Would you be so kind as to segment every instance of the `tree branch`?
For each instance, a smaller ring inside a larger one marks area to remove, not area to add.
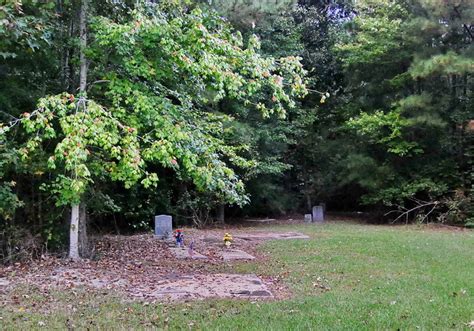
[[[408,210],[400,214],[392,223],[392,224],[396,222],[401,218],[405,216],[408,218],[409,214],[412,212],[425,207],[429,206],[433,206],[432,210],[423,218],[423,220],[435,209],[438,204],[439,206],[439,201],[433,201],[435,202],[430,202],[424,203]]]

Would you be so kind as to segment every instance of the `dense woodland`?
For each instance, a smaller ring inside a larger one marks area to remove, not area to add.
[[[62,251],[79,237],[79,247],[71,248],[69,256],[87,255],[86,232],[116,231],[120,233],[150,229],[153,214],[169,213],[180,224],[204,225],[244,216],[272,216],[307,212],[312,205],[324,201],[330,211],[368,211],[380,222],[438,222],[474,226],[473,180],[474,130],[474,6],[471,0],[342,0],[258,2],[253,7],[241,1],[24,0],[0,2],[0,258],[3,263],[48,251]]]

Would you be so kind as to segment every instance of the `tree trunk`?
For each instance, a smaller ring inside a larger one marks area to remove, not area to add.
[[[311,194],[308,192],[306,192],[306,200],[307,210],[310,211],[311,211],[313,206],[312,207],[312,203]]]
[[[74,204],[71,208],[70,232],[69,257],[70,259],[76,260],[80,259],[79,250],[78,240],[79,234],[79,204]]]
[[[70,244],[69,257],[75,260],[80,259],[80,253],[79,249],[81,246],[81,251],[88,246],[87,243],[85,206],[80,207],[80,203],[71,206],[70,237]],[[85,49],[87,46],[87,20],[88,0],[81,0],[81,5],[79,17],[80,49],[80,69],[79,90],[81,94],[81,97],[85,97],[85,93],[87,84],[87,60],[85,56]],[[79,229],[82,229],[82,235],[79,237]],[[86,102],[81,103],[83,107],[86,107]],[[85,214],[81,217],[80,213]],[[80,238],[82,242],[78,242]]]
[[[217,218],[218,222],[223,223],[225,223],[225,205],[222,203],[217,206]]]
[[[90,256],[90,250],[87,232],[87,218],[86,207],[85,203],[81,203],[79,206],[79,228],[78,239],[79,253],[81,257],[85,258],[89,258]]]
[[[81,94],[85,93],[87,85],[87,60],[85,54],[85,50],[87,46],[87,20],[88,0],[81,0],[80,21],[79,31],[80,35],[80,80],[79,89]]]

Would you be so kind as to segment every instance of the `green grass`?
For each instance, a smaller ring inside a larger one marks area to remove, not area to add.
[[[274,229],[300,231],[311,235],[312,240],[270,241],[259,248],[270,257],[263,263],[242,263],[231,266],[221,266],[221,270],[232,272],[249,272],[266,275],[280,276],[293,294],[289,299],[267,302],[216,300],[178,304],[165,304],[145,305],[138,303],[125,303],[109,294],[76,291],[76,297],[70,293],[51,293],[54,304],[42,294],[27,288],[18,289],[16,295],[23,299],[21,304],[0,306],[0,329],[26,329],[37,328],[44,323],[44,328],[65,328],[69,325],[79,329],[155,329],[278,330],[398,330],[428,330],[467,329],[466,323],[474,320],[474,231],[454,232],[429,230],[423,227],[409,226],[394,227],[362,225],[346,223],[334,223],[321,226],[305,225],[279,227]],[[20,296],[26,293],[30,296],[26,299]]]

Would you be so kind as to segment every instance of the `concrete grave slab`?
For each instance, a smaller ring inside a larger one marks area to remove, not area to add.
[[[271,223],[276,221],[276,219],[271,218],[269,219],[247,219],[243,220],[246,222],[255,223]]]
[[[176,258],[180,259],[184,259],[188,258],[205,260],[209,258],[208,257],[204,255],[203,255],[198,252],[194,250],[193,251],[192,258],[189,254],[188,248],[174,247],[169,247],[170,251],[174,254]]]
[[[115,277],[112,278],[107,275],[97,278],[87,274],[84,274],[77,270],[66,268],[60,268],[55,270],[49,278],[54,281],[54,286],[67,286],[72,283],[76,286],[84,286],[96,289],[112,289],[138,299],[153,300],[167,300],[221,298],[243,298],[256,299],[260,298],[264,299],[273,298],[273,295],[265,283],[257,276],[253,274],[226,274],[222,273],[214,274],[186,274],[172,273],[164,275],[155,275],[152,280],[144,282],[137,282],[132,279],[123,279]]]
[[[188,298],[195,299],[213,298],[211,297],[230,298],[234,297],[245,298],[273,298],[272,294],[260,278],[252,274],[209,274],[205,275],[195,275],[191,277],[187,276],[161,284],[157,284],[154,290],[147,295],[149,297],[174,299],[172,300]]]
[[[228,249],[230,250],[225,250],[222,252],[222,256],[224,261],[243,260],[252,260],[256,258],[244,251],[236,249]]]
[[[273,298],[273,294],[259,277],[253,274],[171,274],[159,276],[152,282],[133,282],[129,280],[121,279],[109,279],[108,277],[91,279],[85,275],[83,275],[76,270],[67,268],[60,268],[53,271],[54,275],[50,278],[55,280],[55,287],[68,284],[64,281],[68,280],[76,286],[85,286],[96,289],[112,289],[122,292],[122,291],[135,298],[149,300],[179,300],[188,299],[193,300],[211,298],[229,298],[268,299]]]
[[[295,232],[275,233],[277,232],[255,232],[251,233],[247,233],[235,235],[233,236],[236,238],[247,240],[278,240],[299,239],[309,239],[310,237],[301,233]]]

